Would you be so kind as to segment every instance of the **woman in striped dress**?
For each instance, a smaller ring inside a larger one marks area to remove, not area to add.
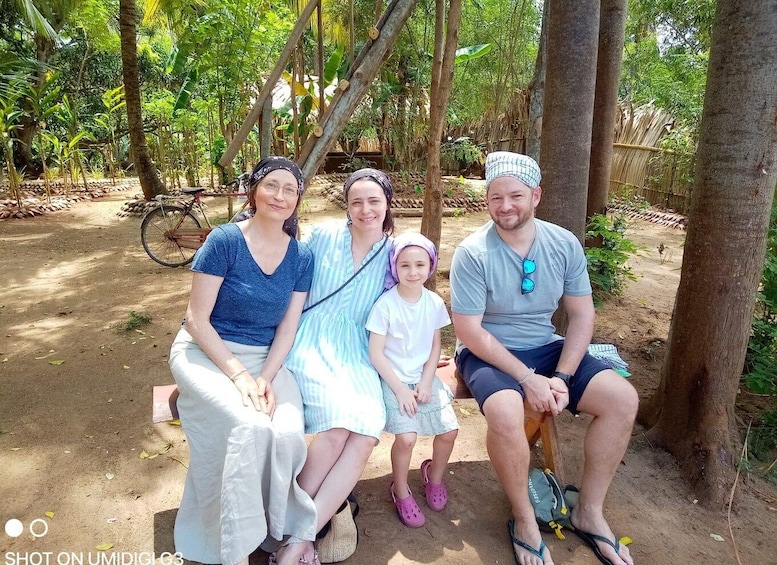
[[[287,366],[294,374],[303,397],[306,434],[317,434],[309,445],[306,463],[298,478],[299,485],[313,497],[317,509],[319,530],[327,523],[357,483],[373,449],[377,444],[385,423],[385,410],[380,379],[369,359],[366,321],[373,304],[383,291],[393,223],[390,207],[393,191],[388,176],[376,169],[362,169],[349,176],[344,185],[344,195],[347,203],[348,221],[315,226],[306,242],[314,253],[315,261],[312,285],[293,348],[287,360]]]

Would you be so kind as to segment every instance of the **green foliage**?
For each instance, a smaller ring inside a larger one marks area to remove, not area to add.
[[[760,423],[752,426],[751,433],[748,444],[749,450],[755,458],[761,461],[769,461],[774,454],[774,451],[777,446],[777,410],[771,410],[766,412],[762,415]],[[775,472],[766,478],[770,478],[773,482],[777,481],[777,472]]]
[[[773,209],[767,240],[767,249],[763,273],[752,325],[752,333],[749,341],[745,365],[745,380],[748,387],[756,393],[777,395],[777,366],[774,361],[777,356],[777,204]]]
[[[143,327],[147,325],[152,321],[152,317],[148,313],[131,311],[128,315],[128,319],[124,323],[120,325],[119,329],[125,332],[129,332]]]
[[[596,214],[590,220],[586,234],[586,239],[601,244],[601,246],[587,246],[585,251],[595,304],[599,305],[609,297],[618,295],[622,293],[628,280],[636,280],[630,267],[626,265],[629,255],[637,251],[637,247],[632,241],[625,237],[626,225],[625,219],[621,216],[616,216],[611,219],[601,214]]]
[[[475,163],[481,164],[485,163],[485,156],[482,147],[473,143],[469,137],[462,137],[442,144],[440,149],[443,162],[451,162],[460,168],[465,169]]]
[[[768,235],[765,263],[752,324],[745,363],[743,379],[747,387],[753,392],[764,395],[777,396],[777,366],[775,362],[777,355],[777,202],[773,207]],[[750,447],[755,457],[762,460],[772,456],[777,446],[777,408],[773,408],[761,414],[760,423],[753,426],[750,442]],[[771,478],[777,481],[777,468]]]
[[[487,54],[492,50],[493,46],[491,43],[463,47],[456,50],[455,59],[455,64],[460,64],[477,59]]]
[[[630,0],[621,81],[621,96],[630,99],[636,106],[651,101],[678,117],[681,122],[696,130],[701,119],[712,24],[714,18],[715,0],[688,0],[682,3],[671,0]]]

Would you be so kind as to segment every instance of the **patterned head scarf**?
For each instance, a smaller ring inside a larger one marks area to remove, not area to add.
[[[261,160],[254,168],[249,178],[249,185],[253,185],[259,182],[270,173],[276,170],[285,170],[293,174],[297,182],[298,192],[300,196],[305,192],[304,179],[302,171],[296,163],[283,157],[275,156],[268,156]]]
[[[292,161],[283,157],[275,156],[268,156],[261,160],[254,168],[249,178],[249,182],[250,190],[254,190],[256,185],[269,174],[276,170],[284,170],[290,172],[295,178],[297,182],[298,197],[297,207],[305,190],[304,177],[302,172],[298,165]],[[294,213],[283,223],[283,230],[294,239],[297,235],[298,219],[297,209],[295,208]]]
[[[497,178],[507,176],[516,178],[528,187],[533,189],[538,187],[541,179],[541,174],[539,166],[535,160],[528,156],[516,153],[505,151],[497,151],[488,154],[485,162],[486,188]]]
[[[389,264],[384,283],[384,288],[387,290],[399,283],[396,264],[401,252],[407,247],[414,246],[420,247],[428,253],[430,258],[430,271],[427,280],[433,275],[436,269],[438,261],[438,254],[435,245],[427,238],[420,233],[408,232],[395,237],[389,252]]]
[[[352,185],[358,180],[367,179],[375,182],[381,187],[389,205],[391,204],[393,196],[393,188],[390,180],[386,174],[379,170],[371,168],[363,168],[352,173],[345,182],[343,189],[346,202],[348,198],[348,193]]]

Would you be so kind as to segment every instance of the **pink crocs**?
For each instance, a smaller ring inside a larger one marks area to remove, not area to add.
[[[421,471],[425,488],[425,493],[428,506],[435,511],[440,511],[444,509],[447,504],[448,500],[447,490],[443,482],[436,484],[431,482],[429,478],[429,468],[432,464],[432,460],[428,459],[421,464]]]
[[[394,483],[392,481],[390,488],[390,493],[397,510],[400,519],[406,527],[417,528],[423,526],[425,522],[425,516],[416,502],[411,491],[408,497],[401,499],[397,498],[393,490]]]

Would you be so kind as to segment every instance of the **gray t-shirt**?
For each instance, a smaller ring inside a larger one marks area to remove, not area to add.
[[[501,239],[494,223],[490,222],[463,240],[454,253],[450,275],[452,312],[467,315],[483,315],[482,326],[508,349],[521,350],[536,348],[561,338],[555,334],[551,319],[562,295],[583,296],[592,293],[583,247],[573,233],[555,224],[535,219],[536,236],[527,257],[536,263],[536,271],[529,276],[535,283],[534,292],[521,295],[523,259]]]

